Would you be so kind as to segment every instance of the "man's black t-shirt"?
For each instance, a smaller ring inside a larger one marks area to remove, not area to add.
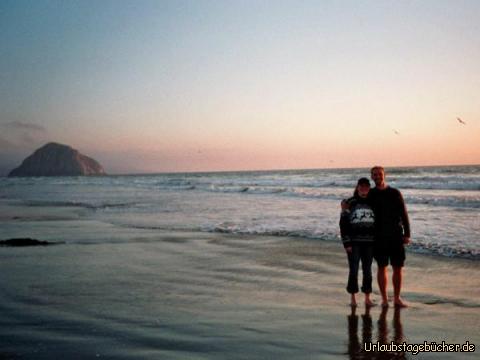
[[[368,200],[375,214],[375,236],[377,244],[381,246],[388,246],[403,243],[403,236],[410,237],[410,228],[409,221],[404,201],[400,191],[387,185],[386,189],[381,190],[375,187],[369,191]]]

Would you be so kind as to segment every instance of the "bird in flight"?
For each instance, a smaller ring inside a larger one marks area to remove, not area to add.
[[[466,121],[465,123],[461,118],[457,117],[456,120],[457,118],[458,122],[464,125],[466,125]]]
[[[393,130],[396,135],[400,135],[400,134],[397,130],[393,129]]]

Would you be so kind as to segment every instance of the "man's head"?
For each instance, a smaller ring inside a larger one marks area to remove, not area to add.
[[[374,181],[376,186],[381,188],[385,186],[385,172],[383,167],[379,166],[375,166],[371,168],[371,179]]]

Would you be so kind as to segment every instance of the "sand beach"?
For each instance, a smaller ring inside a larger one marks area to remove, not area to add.
[[[171,232],[152,235],[140,232],[132,241],[95,244],[66,244],[47,247],[13,248],[0,248],[1,292],[0,325],[1,338],[0,353],[3,359],[103,358],[134,359],[405,359],[421,358],[442,359],[476,358],[479,352],[472,353],[375,353],[362,351],[365,341],[388,343],[392,341],[413,344],[428,342],[465,343],[479,344],[480,307],[479,264],[470,260],[458,259],[446,260],[424,255],[409,254],[405,275],[404,296],[411,306],[397,311],[392,306],[384,312],[378,305],[369,310],[360,305],[354,312],[348,305],[348,294],[344,291],[347,269],[343,252],[339,244],[291,238],[205,233]],[[373,299],[380,300],[376,291]]]

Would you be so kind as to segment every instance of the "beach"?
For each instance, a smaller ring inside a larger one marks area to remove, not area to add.
[[[0,9],[0,360],[237,360],[353,360],[479,359],[480,329],[480,1],[328,1],[114,0],[92,1],[54,0],[21,1],[3,0]],[[357,287],[348,270],[357,271],[360,288],[369,291],[371,276],[373,306],[366,307],[364,294],[350,295]],[[406,259],[403,272],[388,266],[388,300],[385,295],[384,261],[402,265],[405,251]],[[370,272],[370,249],[380,263],[379,274],[375,259]],[[392,273],[395,269],[395,296]]]
[[[475,358],[479,353],[422,353],[415,356],[409,353],[392,355],[358,352],[364,341],[392,341],[419,344],[424,342],[469,343],[479,344],[480,305],[478,301],[480,293],[479,266],[477,262],[456,259],[447,261],[430,256],[409,254],[405,275],[404,296],[411,307],[397,311],[392,306],[384,314],[379,306],[372,307],[365,317],[365,307],[359,306],[353,316],[345,289],[347,270],[345,256],[338,245],[320,241],[275,237],[242,236],[227,234],[169,232],[160,234],[139,234],[138,238],[119,243],[87,244],[68,244],[32,248],[1,248],[1,358],[43,359],[62,358],[76,359],[99,358],[152,359],[263,359],[267,358],[296,359],[444,358],[448,359]],[[379,296],[375,290],[374,297],[378,302]]]
[[[404,344],[480,344],[480,288],[478,244],[463,237],[468,231],[472,239],[478,238],[476,214],[478,197],[473,190],[434,190],[438,201],[420,202],[433,192],[430,188],[415,198],[408,189],[405,172],[396,181],[406,189],[412,225],[413,245],[408,247],[402,295],[409,305],[406,309],[373,307],[369,310],[360,304],[352,313],[346,288],[348,269],[347,261],[338,233],[339,201],[350,193],[350,183],[361,171],[347,172],[328,173],[339,185],[320,179],[311,186],[301,182],[298,173],[175,175],[74,178],[1,179],[0,184],[0,219],[1,239],[28,237],[57,244],[31,247],[0,247],[0,359],[87,359],[91,358],[134,359],[466,359],[478,357],[478,351],[457,353],[367,352],[364,345],[397,343]],[[439,214],[462,221],[447,226]],[[374,277],[373,299],[379,304],[380,299]],[[292,188],[285,187],[286,181],[297,186]],[[312,173],[301,174],[310,181]],[[442,232],[446,235],[437,238],[432,235]]]

